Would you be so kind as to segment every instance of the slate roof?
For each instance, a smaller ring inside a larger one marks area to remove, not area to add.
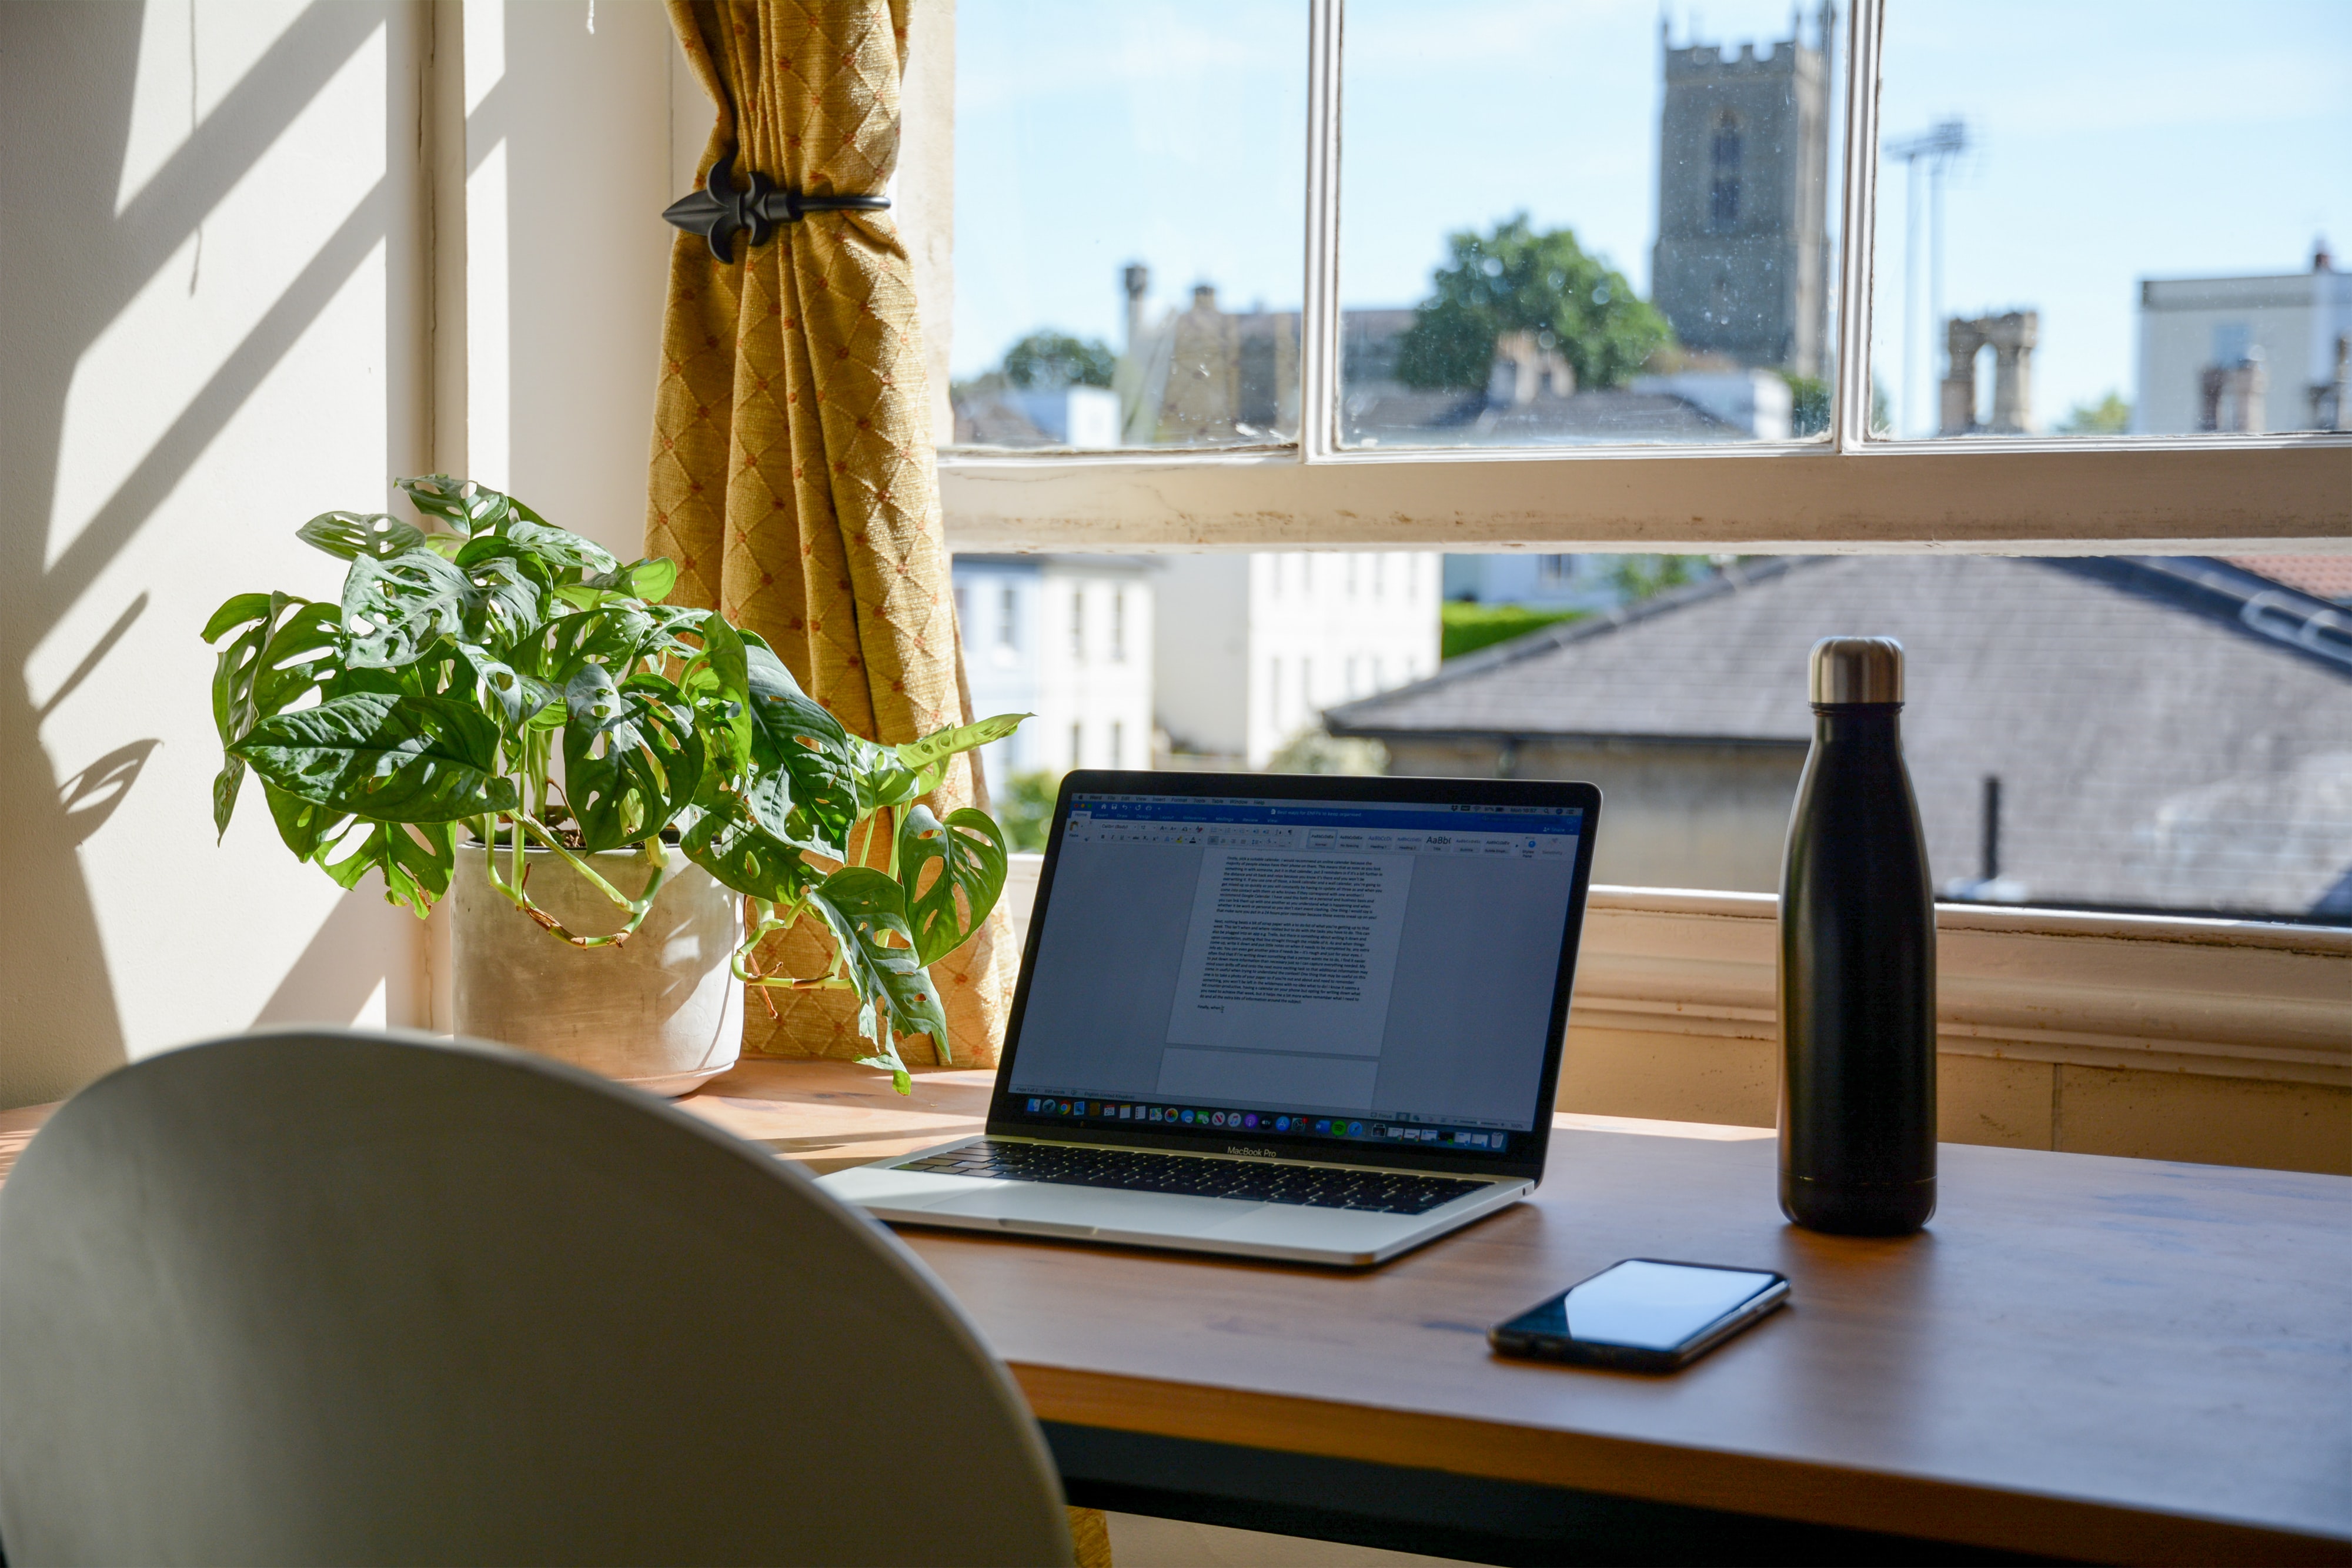
[[[1907,648],[1905,745],[1939,880],[1976,873],[1984,776],[2003,779],[2002,868],[2037,903],[2352,916],[2352,631],[2333,606],[2225,561],[2203,558],[2046,559],[1913,555],[1791,559],[1748,563],[1617,615],[1549,629],[1452,662],[1423,682],[1329,711],[1331,732],[1402,739],[1413,736],[1570,737],[1802,745],[1811,733],[1803,679],[1809,646],[1825,634],[1893,634]]]
[[[1679,396],[1614,389],[1582,391],[1562,397],[1546,393],[1526,404],[1489,407],[1484,391],[1416,391],[1388,382],[1349,385],[1342,401],[1343,440],[1349,443],[1427,444],[1433,432],[1444,433],[1440,444],[1504,445],[1747,441],[1748,434]]]

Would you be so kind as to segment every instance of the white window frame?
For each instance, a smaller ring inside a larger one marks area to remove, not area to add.
[[[1100,455],[942,453],[939,473],[950,543],[969,550],[1154,551],[1288,549],[1622,549],[1761,553],[1936,549],[2032,554],[2352,552],[2352,435],[2321,433],[2206,437],[1972,438],[1964,444],[1868,434],[1868,345],[1876,167],[1879,44],[1885,0],[1853,0],[1849,8],[1835,392],[1827,440],[1696,448],[1632,446],[1560,449],[1343,449],[1338,442],[1339,96],[1344,0],[1310,0],[1300,439],[1294,444],[1207,453],[1126,450]]]

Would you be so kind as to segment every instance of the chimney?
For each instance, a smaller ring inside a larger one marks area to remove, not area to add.
[[[1146,265],[1138,262],[1129,264],[1122,271],[1122,279],[1127,299],[1127,346],[1130,354],[1134,353],[1141,332],[1145,296],[1149,287],[1150,270]]]

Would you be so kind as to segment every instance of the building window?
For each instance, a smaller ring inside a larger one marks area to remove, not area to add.
[[[1073,722],[1070,727],[1069,737],[1069,766],[1074,768],[1083,767],[1083,722]]]
[[[1738,118],[1727,110],[1717,120],[1711,142],[1709,203],[1709,225],[1720,230],[1737,225],[1739,214],[1741,178],[1742,137]]]
[[[960,641],[966,646],[970,646],[970,617],[969,592],[965,586],[958,583],[953,591]]]
[[[1114,769],[1127,767],[1124,752],[1124,721],[1111,720],[1108,728],[1108,765]]]
[[[1085,623],[1085,596],[1082,589],[1073,587],[1069,600],[1069,653],[1074,661],[1083,661],[1086,655]]]
[[[1018,601],[1016,588],[1007,585],[1001,589],[999,594],[999,610],[996,632],[996,640],[998,647],[1008,650],[1013,649],[1017,643],[1017,619]]]
[[[1125,663],[1127,658],[1126,626],[1127,595],[1123,588],[1114,589],[1111,602],[1110,656],[1113,663]]]

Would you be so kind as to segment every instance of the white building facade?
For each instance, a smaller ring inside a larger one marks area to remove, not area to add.
[[[1012,737],[983,748],[984,768],[993,788],[1016,774],[1078,768],[1148,768],[1151,765],[1154,675],[1155,569],[1142,559],[1103,556],[958,556],[953,561],[953,582],[974,716],[1023,711],[1034,715]]]
[[[2352,428],[2352,411],[2342,390],[2352,334],[2352,273],[2338,270],[2323,246],[2307,272],[2279,276],[2142,280],[2139,312],[2139,374],[2131,430],[2136,434],[2185,434],[2206,430],[2260,432]]]
[[[1520,605],[1541,609],[1597,611],[1613,608],[1623,598],[1613,575],[1619,555],[1517,552],[1506,554],[1449,554],[1443,558],[1443,597],[1449,601]]]
[[[1264,768],[1286,741],[1319,726],[1323,709],[1434,674],[1440,658],[1441,557],[1431,552],[1269,552],[1163,557],[1157,584],[1158,717],[1177,749],[1236,758],[1249,768]]]

